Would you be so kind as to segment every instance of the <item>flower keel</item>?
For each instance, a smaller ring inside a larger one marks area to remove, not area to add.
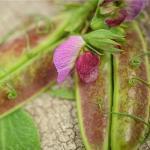
[[[99,57],[95,55],[90,52],[85,52],[84,54],[79,57],[76,64],[76,68],[79,76],[82,81],[86,83],[94,82],[98,77],[99,69]]]

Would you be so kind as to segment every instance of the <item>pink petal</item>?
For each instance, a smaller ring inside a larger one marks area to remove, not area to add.
[[[95,55],[90,52],[85,52],[84,54],[79,57],[76,64],[76,68],[79,75],[80,79],[86,83],[94,82],[97,79],[99,71],[99,57]]]
[[[75,62],[81,49],[84,45],[85,43],[81,36],[70,36],[69,38],[56,49],[54,55],[54,64],[57,70],[58,74],[57,81],[60,83],[64,81],[70,74],[70,73],[73,68],[75,64]]]
[[[130,21],[134,19],[144,8],[147,2],[147,0],[126,0],[127,6],[127,11],[128,15],[126,19],[126,21]]]

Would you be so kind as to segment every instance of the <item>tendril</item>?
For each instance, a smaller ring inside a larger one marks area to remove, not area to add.
[[[8,83],[6,84],[8,89],[6,90],[8,90],[7,93],[8,93],[7,96],[9,100],[15,100],[17,97],[17,92],[13,86],[10,84]]]
[[[150,83],[149,83],[143,79],[140,78],[135,76],[136,77],[131,77],[133,78],[129,79],[129,84],[130,86],[134,86],[139,82],[143,83],[144,84],[149,87],[150,87]]]
[[[150,128],[149,126],[147,133],[146,133],[144,138],[142,142],[140,143],[144,144],[149,137],[150,135]],[[150,125],[150,122],[147,123]]]
[[[33,57],[33,53],[30,51],[31,49],[30,39],[28,33],[25,32],[24,36],[25,35],[26,44],[26,48],[27,56],[28,58],[32,58]]]
[[[45,16],[36,16],[35,20],[36,26],[36,30],[37,34],[45,34],[49,33],[49,32],[52,27],[52,23],[50,19],[49,21],[49,18]],[[43,21],[44,21],[45,26],[42,30],[42,28],[40,28],[40,22]]]
[[[0,89],[5,88],[6,86],[7,98],[10,100],[15,100],[17,97],[17,92],[13,86],[13,84],[9,81],[6,82],[5,80],[4,82],[0,82]],[[3,68],[0,68],[1,71],[5,73],[7,71]]]
[[[144,53],[143,53],[133,57],[130,61],[130,65],[134,68],[138,68],[140,66],[142,62],[142,57],[147,56],[145,55],[149,55],[150,57],[150,52],[146,52]]]
[[[121,116],[128,117],[135,120],[136,121],[140,121],[141,122],[149,128],[150,128],[150,124],[146,122],[141,118],[137,116],[132,115],[124,112],[111,112],[111,114],[117,115]]]
[[[104,110],[103,109],[103,99],[101,98],[97,100],[97,104],[99,107],[100,111]]]
[[[124,117],[128,117],[136,121],[138,121],[142,123],[146,126],[147,126],[148,130],[146,134],[145,132],[145,136],[142,142],[141,143],[141,144],[145,143],[145,142],[148,138],[150,134],[150,122],[149,121],[147,122],[145,121],[140,117],[134,115],[128,114],[130,113],[120,112],[111,112],[111,114],[116,115],[123,116]]]
[[[97,105],[101,112],[102,110],[103,112],[103,100],[104,99],[100,98],[99,99],[98,98],[96,102],[88,102],[95,105]]]
[[[128,82],[131,87],[135,86],[137,84],[137,80],[136,80],[133,78],[131,78],[131,80],[130,78]]]

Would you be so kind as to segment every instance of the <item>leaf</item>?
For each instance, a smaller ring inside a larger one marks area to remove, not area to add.
[[[96,39],[92,39],[89,41],[86,42],[88,43],[96,48],[98,52],[99,51],[101,50],[112,53],[118,52],[122,51],[115,46],[120,44],[112,40],[108,39],[101,39],[103,40]]]
[[[63,86],[59,87],[58,85],[55,85],[51,87],[49,91],[48,89],[48,94],[49,92],[51,96],[61,98],[67,100],[65,99],[70,100],[75,100],[75,93],[74,89],[69,87]]]
[[[83,37],[87,43],[87,44],[91,45],[99,50],[102,50],[108,52],[106,51],[113,53],[118,52],[122,51],[116,47],[120,45],[121,44],[117,42],[122,41],[124,41],[124,36],[120,31],[119,33],[118,29],[110,31],[111,30],[99,29],[101,30],[97,30],[84,35]]]
[[[84,35],[84,39],[86,40],[95,39],[111,39],[116,40],[114,39],[119,40],[124,40],[124,36],[125,35],[117,34],[109,30],[103,29],[98,29],[100,30],[96,30],[87,34]]]
[[[30,115],[26,112],[24,110],[20,109],[2,119],[0,119],[0,149],[3,150],[40,150],[40,143],[39,134],[36,126]]]
[[[122,27],[118,26],[120,27],[112,28],[110,30],[111,32],[118,35],[125,37],[126,32],[125,31]]]

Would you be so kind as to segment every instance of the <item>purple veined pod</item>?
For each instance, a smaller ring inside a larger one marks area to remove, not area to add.
[[[130,25],[126,31],[126,43],[122,47],[125,52],[118,55],[114,55],[113,59],[114,77],[114,91],[112,112],[111,135],[111,150],[121,150],[119,149],[127,150],[131,150],[139,148],[140,144],[144,139],[146,134],[149,115],[150,96],[149,93],[150,93],[149,88],[146,83],[149,82],[148,57],[142,57],[142,61],[140,65],[136,68],[132,67],[131,62],[134,56],[147,52],[147,49],[144,38],[141,31],[136,23]],[[137,82],[133,81],[133,76],[138,79],[141,79]]]
[[[56,70],[53,64],[52,57],[52,50],[55,48],[53,47],[48,51],[43,53],[43,55],[38,55],[32,59],[33,57],[32,53],[32,49],[34,49],[38,46],[40,42],[47,38],[47,37],[50,33],[49,32],[42,34],[40,34],[37,32],[35,27],[30,28],[30,24],[27,28],[26,34],[21,34],[16,37],[12,37],[7,41],[0,45],[0,58],[1,56],[0,67],[1,71],[0,72],[0,117],[4,116],[4,115],[9,113],[11,110],[11,112],[23,104],[29,99],[37,93],[38,93],[46,86],[55,81],[56,81]],[[20,66],[14,67],[15,64],[15,66],[24,59],[24,63]],[[28,51],[28,48],[30,48],[30,51]],[[42,28],[44,29],[44,25]],[[32,23],[31,26],[33,26]]]
[[[83,141],[85,146],[87,150],[98,150],[96,149],[102,150],[106,150],[110,147],[109,142],[110,124],[111,116],[109,112],[111,111],[112,99],[112,81],[111,62],[111,58],[110,54],[102,56],[101,58],[101,62],[99,65],[99,70],[98,77],[94,82],[86,83],[81,79],[80,78],[76,72],[76,89],[77,107],[78,113],[79,125]]]

